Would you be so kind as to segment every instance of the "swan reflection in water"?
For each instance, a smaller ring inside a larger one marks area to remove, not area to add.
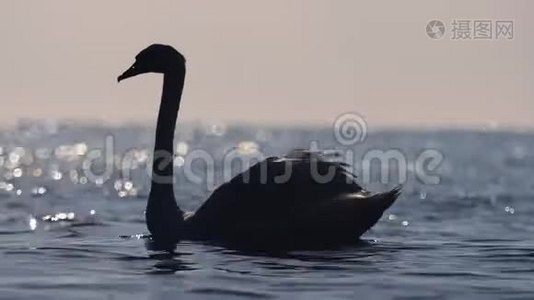
[[[191,241],[175,244],[176,248],[172,250],[168,247],[162,247],[147,237],[144,242],[149,254],[148,259],[156,261],[148,272],[152,274],[163,274],[192,271],[201,269],[206,255],[213,255],[215,260],[226,260],[212,268],[232,273],[247,274],[264,270],[293,271],[297,270],[304,271],[314,271],[352,268],[356,267],[368,269],[373,269],[376,262],[391,259],[395,252],[400,251],[398,245],[379,244],[375,241],[360,240],[349,246],[318,250],[312,250],[276,251],[272,250],[264,251],[254,250],[232,249],[225,246],[217,246],[210,243]],[[242,266],[231,267],[231,261],[238,261],[242,263],[252,264],[254,268],[249,269]],[[195,253],[203,253],[203,261],[196,262]]]

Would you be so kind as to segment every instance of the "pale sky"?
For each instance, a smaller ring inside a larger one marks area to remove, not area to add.
[[[2,41],[0,55],[0,124],[12,124],[19,118],[70,120],[121,123],[154,123],[161,90],[161,76],[146,75],[117,84],[116,77],[131,64],[138,51],[155,42],[169,44],[180,50],[187,58],[188,75],[180,115],[181,121],[236,122],[278,124],[303,124],[332,122],[341,113],[355,111],[365,116],[369,126],[414,127],[475,127],[496,124],[503,126],[534,128],[534,1],[487,0],[469,1],[427,1],[283,0],[261,1],[257,0],[75,1],[68,0],[30,1],[5,0],[0,3],[0,35]],[[450,40],[453,19],[482,20],[514,20],[514,36],[513,40]],[[435,18],[446,24],[445,38],[438,40],[430,39],[425,33],[426,24]]]

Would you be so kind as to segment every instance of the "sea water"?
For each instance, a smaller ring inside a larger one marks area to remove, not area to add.
[[[178,244],[174,253],[151,250],[145,237],[144,211],[150,180],[150,161],[154,130],[151,126],[134,125],[121,127],[25,122],[16,127],[3,129],[0,134],[0,299],[178,299],[182,297],[197,299],[283,298],[308,299],[534,299],[534,134],[526,132],[497,131],[490,129],[417,131],[385,130],[369,132],[366,137],[351,144],[341,142],[330,128],[293,128],[189,124],[178,126],[175,145],[175,194],[183,210],[194,211],[217,185],[228,179],[250,159],[283,154],[294,148],[312,148],[338,154],[335,158],[352,164],[351,169],[370,190],[380,191],[403,183],[403,193],[378,223],[353,246],[319,251],[297,251],[286,253],[247,253],[212,245],[185,241]]]

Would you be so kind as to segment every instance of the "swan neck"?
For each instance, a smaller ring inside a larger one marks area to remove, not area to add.
[[[154,237],[160,240],[176,240],[183,234],[182,229],[184,220],[183,217],[183,212],[176,203],[173,187],[174,178],[173,169],[173,153],[174,135],[178,113],[184,82],[185,72],[175,75],[164,75],[164,79],[162,97],[157,121],[155,145],[154,149],[152,170],[151,187],[147,205],[146,214],[147,227]]]
[[[175,130],[184,81],[183,77],[176,75],[164,75],[164,79],[162,97],[157,121],[152,173],[152,187],[163,185],[170,186],[172,191],[173,177],[173,155],[174,151],[173,147]]]

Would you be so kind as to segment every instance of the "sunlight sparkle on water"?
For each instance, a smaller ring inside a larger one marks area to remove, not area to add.
[[[185,165],[185,160],[183,156],[177,156],[174,160],[174,165],[178,167],[181,167]]]
[[[14,185],[11,183],[4,182],[0,182],[0,190],[4,190],[8,192],[12,191],[14,189]]]
[[[226,126],[223,124],[214,124],[210,126],[211,127],[207,130],[207,134],[213,135],[216,136],[224,136],[226,132]]]
[[[35,218],[31,217],[29,221],[29,224],[30,230],[34,231],[36,229],[37,225],[37,220]]]
[[[176,154],[183,156],[185,156],[188,152],[188,148],[189,148],[187,143],[185,142],[178,142],[176,146]]]
[[[243,141],[238,144],[237,149],[238,153],[242,155],[250,155],[256,153],[259,149],[259,148],[258,144],[253,141]]]
[[[53,215],[46,215],[41,218],[44,221],[51,222],[66,221],[70,221],[74,220],[76,216],[74,212],[67,212],[69,213],[64,212],[60,212]]]
[[[20,178],[23,174],[23,173],[21,168],[17,168],[13,170],[13,177],[18,178]]]
[[[56,170],[52,170],[50,173],[51,178],[54,180],[61,180],[63,176],[61,172]]]
[[[37,168],[33,170],[32,175],[32,176],[36,177],[40,177],[43,173],[43,172],[41,168]]]
[[[33,196],[40,196],[44,195],[47,191],[47,189],[45,187],[41,186],[37,187],[34,187],[31,192]]]
[[[124,182],[124,189],[128,191],[132,189],[133,187],[133,182],[129,181],[125,181],[127,182]]]

